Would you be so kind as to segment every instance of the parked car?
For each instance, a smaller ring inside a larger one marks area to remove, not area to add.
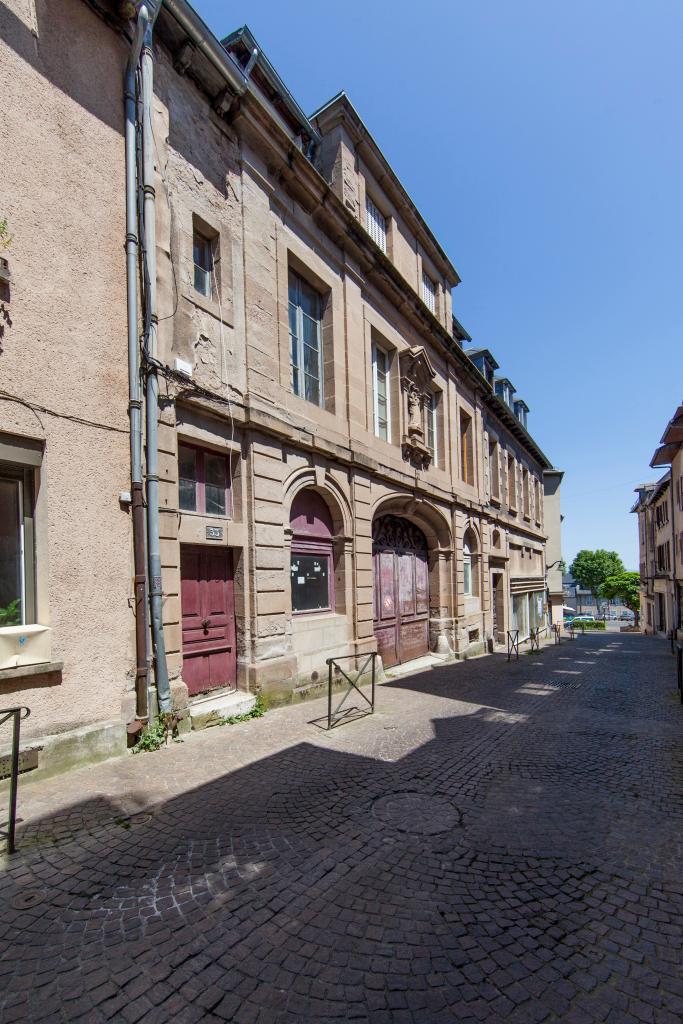
[[[577,615],[573,617],[572,622],[575,623],[588,622],[592,622],[596,621],[593,615],[584,614],[586,615]]]

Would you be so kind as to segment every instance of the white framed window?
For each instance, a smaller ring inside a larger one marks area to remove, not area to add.
[[[387,220],[369,196],[366,194],[366,208],[367,230],[372,239],[380,248],[385,254],[387,250]]]
[[[463,585],[463,592],[465,596],[472,596],[472,553],[470,545],[466,539],[463,544],[463,564],[464,568]]]
[[[291,366],[291,386],[294,394],[317,405],[323,405],[323,397],[321,296],[297,274],[290,270],[289,275],[289,319]]]
[[[31,467],[0,463],[0,627],[29,624],[35,622],[35,566],[33,504],[33,471]]]
[[[426,412],[427,416],[427,445],[432,457],[432,464],[437,466],[438,458],[437,412],[437,396],[433,394],[429,396]]]
[[[423,271],[422,286],[422,296],[423,300],[432,313],[436,313],[436,284],[427,273]]]
[[[387,441],[391,440],[390,378],[390,357],[388,352],[380,346],[373,342],[372,351],[373,405],[374,419],[374,432],[376,436]]]
[[[193,234],[194,287],[195,291],[208,298],[212,298],[213,292],[212,278],[214,271],[214,264],[213,241],[195,228]]]

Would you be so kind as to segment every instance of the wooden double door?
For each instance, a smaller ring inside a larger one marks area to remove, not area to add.
[[[183,678],[191,695],[236,683],[236,639],[232,551],[226,548],[181,545],[181,578]]]
[[[373,525],[373,623],[379,651],[385,668],[423,656],[429,652],[429,580],[427,543],[423,533],[406,519],[390,515],[376,519]]]

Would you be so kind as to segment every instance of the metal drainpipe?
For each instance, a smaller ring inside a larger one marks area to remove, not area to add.
[[[130,448],[131,471],[136,651],[136,715],[139,720],[148,719],[147,664],[146,564],[145,553],[145,522],[142,475],[142,414],[138,330],[138,297],[137,279],[138,248],[136,150],[136,71],[150,14],[144,4],[138,11],[135,33],[126,68],[124,84],[125,110],[126,256],[129,392]]]
[[[159,404],[159,388],[155,363],[157,347],[156,246],[155,231],[154,141],[152,127],[153,69],[152,30],[159,8],[159,4],[147,24],[141,58],[142,76],[142,124],[145,255],[149,283],[147,337],[147,352],[148,360],[146,384],[147,526],[149,576],[149,592],[156,685],[159,711],[163,713],[171,711],[171,697],[166,656],[163,623],[162,579],[159,536],[158,426]]]

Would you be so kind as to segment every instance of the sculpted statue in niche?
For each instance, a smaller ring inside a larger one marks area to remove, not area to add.
[[[422,410],[424,397],[419,391],[416,385],[411,382],[408,387],[407,395],[408,407],[408,435],[423,437],[424,435],[422,420]]]
[[[401,372],[401,387],[405,397],[403,409],[404,413],[405,430],[402,441],[403,458],[417,469],[428,469],[432,459],[431,451],[424,444],[425,434],[424,412],[429,406],[430,397],[433,391],[433,381],[436,375],[423,347],[413,347],[401,353],[399,357]]]

